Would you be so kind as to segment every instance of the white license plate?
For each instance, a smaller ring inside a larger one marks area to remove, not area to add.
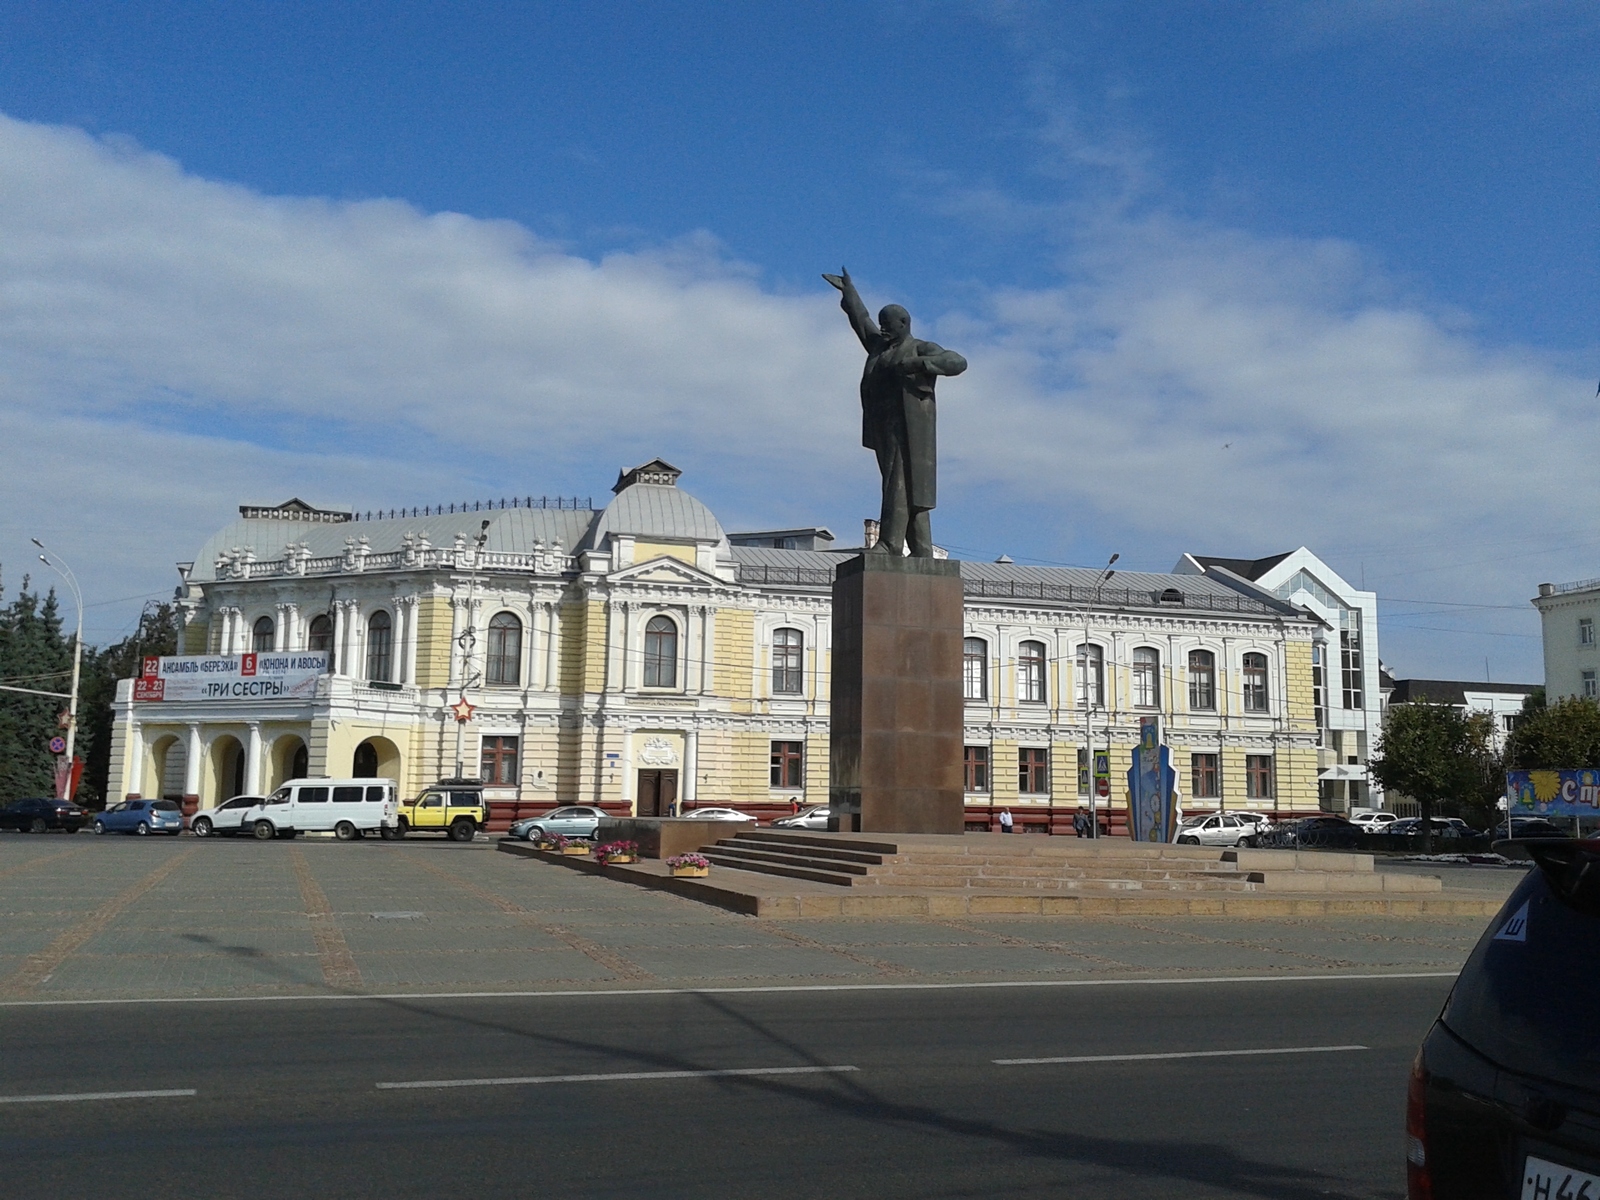
[[[1525,1161],[1521,1200],[1600,1200],[1600,1176],[1571,1168],[1530,1155]]]

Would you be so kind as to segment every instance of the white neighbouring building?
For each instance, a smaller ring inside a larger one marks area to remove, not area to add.
[[[1377,593],[1355,588],[1313,552],[1303,548],[1254,560],[1185,554],[1173,570],[1181,574],[1207,573],[1246,580],[1269,595],[1316,616],[1322,624],[1312,646],[1313,703],[1318,736],[1318,790],[1324,809],[1343,813],[1354,807],[1383,807],[1383,793],[1370,779],[1367,766],[1373,746],[1382,730]]]
[[[1548,703],[1575,696],[1600,700],[1600,635],[1595,631],[1600,623],[1600,579],[1590,579],[1562,584],[1541,583],[1532,602],[1540,615],[1546,695]]]

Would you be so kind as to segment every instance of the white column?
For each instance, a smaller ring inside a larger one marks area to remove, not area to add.
[[[363,664],[361,660],[361,639],[359,601],[346,601],[347,611],[345,626],[346,647],[345,651],[346,667],[346,674],[356,678],[364,677]]]
[[[129,721],[125,753],[126,766],[123,791],[125,795],[130,792],[143,796],[144,747],[141,726],[136,722]],[[106,800],[111,801],[113,797],[108,796]]]
[[[333,603],[333,634],[330,652],[331,664],[331,674],[345,674],[344,638],[345,632],[345,604],[341,601]]]
[[[248,728],[244,790],[247,795],[261,795],[261,768],[262,742],[260,722],[250,722]]]
[[[286,627],[287,621],[285,604],[276,604],[275,609],[276,616],[274,623],[273,646],[274,652],[283,652],[288,646],[287,638],[288,632]]]
[[[301,625],[299,606],[293,603],[283,605],[285,630],[283,649],[292,652],[305,650],[304,635]]]
[[[637,630],[639,605],[629,600],[623,607],[622,644],[622,678],[624,691],[636,692],[640,686],[642,657],[642,639]]]
[[[199,723],[191,723],[188,727],[185,767],[184,797],[198,797],[200,788],[202,756],[203,752]]]
[[[697,778],[698,756],[697,750],[698,730],[691,727],[685,734],[685,744],[683,762],[683,776],[680,788],[680,806],[697,800]]]
[[[405,599],[404,604],[407,611],[407,634],[405,654],[402,660],[403,682],[408,685],[414,685],[416,677],[416,665],[418,642],[419,610],[419,597],[413,595]]]
[[[548,630],[546,648],[546,666],[545,689],[549,691],[558,691],[560,686],[559,642],[560,636],[560,602],[552,602],[546,606]]]
[[[405,671],[407,634],[408,623],[405,600],[397,595],[390,599],[393,612],[392,653],[392,681],[403,685],[408,682]]]
[[[623,650],[622,629],[625,611],[621,602],[613,600],[607,603],[607,627],[606,631],[607,661],[605,688],[606,692],[618,692],[623,686],[623,673],[622,658]]]

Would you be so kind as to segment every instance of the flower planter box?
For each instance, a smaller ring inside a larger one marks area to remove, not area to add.
[[[615,865],[632,864],[638,862],[638,857],[634,855],[624,855],[620,856],[613,856],[607,857],[604,861],[605,865]]]
[[[569,845],[562,848],[560,853],[564,855],[586,855],[590,853],[590,848],[586,845]]]
[[[709,867],[674,867],[669,870],[672,877],[679,877],[700,878],[707,877],[709,873]]]

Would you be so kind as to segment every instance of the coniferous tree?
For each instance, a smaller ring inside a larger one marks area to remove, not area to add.
[[[29,590],[30,579],[26,576],[14,602],[0,606],[0,681],[16,687],[65,692],[69,689],[72,658],[72,638],[63,636],[58,603],[53,588],[41,601],[37,593]],[[54,795],[54,761],[48,742],[61,731],[57,715],[67,707],[65,699],[0,691],[0,799]]]

